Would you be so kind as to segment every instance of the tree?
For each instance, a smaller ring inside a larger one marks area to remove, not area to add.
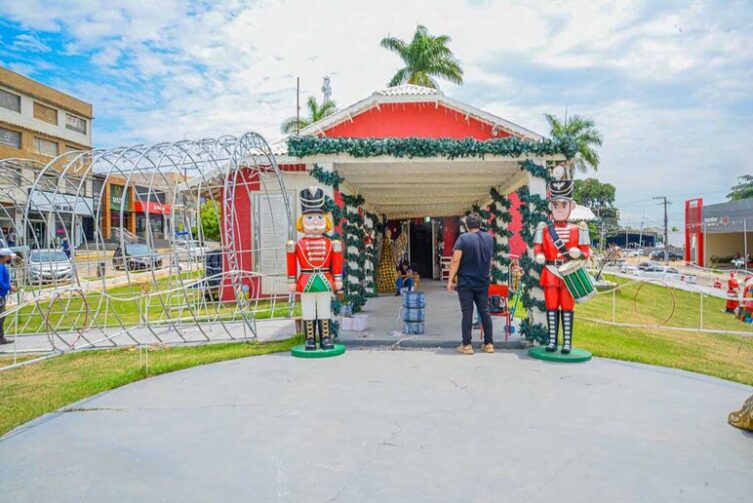
[[[301,129],[320,120],[336,111],[336,103],[331,100],[325,100],[320,106],[314,96],[309,96],[306,105],[308,112],[308,117],[302,117],[299,119],[295,116],[290,117],[283,122],[281,128],[282,134],[293,134],[297,132]]]
[[[727,196],[728,199],[732,201],[753,198],[753,175],[743,175],[738,177],[739,183],[731,187],[731,192]]]
[[[198,229],[194,227],[192,230],[193,238],[197,239],[203,236],[203,240],[210,241],[221,241],[220,226],[220,213],[219,204],[213,200],[207,200],[200,206],[201,236]]]
[[[410,44],[396,37],[384,37],[380,43],[381,47],[399,55],[405,66],[397,71],[388,85],[395,86],[406,83],[433,88],[439,88],[433,77],[443,78],[457,84],[463,84],[463,72],[459,62],[447,46],[451,39],[448,35],[432,36],[425,26],[418,25]]]
[[[603,139],[600,131],[597,129],[593,120],[576,115],[566,117],[562,122],[552,114],[544,114],[550,126],[550,136],[555,139],[567,137],[574,138],[578,146],[578,155],[573,161],[573,166],[582,172],[587,171],[587,165],[597,172],[600,161],[599,155],[594,148],[602,145]]]
[[[597,178],[586,178],[586,179],[574,181],[573,196],[574,200],[580,205],[590,208],[596,215],[599,221],[599,224],[589,224],[589,228],[592,236],[600,236],[603,227],[605,236],[613,235],[616,230],[619,226],[619,211],[614,205],[616,189],[612,184],[600,182]]]

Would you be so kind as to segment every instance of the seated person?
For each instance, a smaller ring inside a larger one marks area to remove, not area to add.
[[[413,272],[409,264],[405,261],[401,261],[397,267],[398,277],[396,281],[396,286],[397,288],[395,296],[399,296],[403,288],[407,288],[408,291],[412,291],[414,281],[413,278]]]

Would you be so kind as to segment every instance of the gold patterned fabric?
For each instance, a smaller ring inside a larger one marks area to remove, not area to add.
[[[394,293],[396,289],[397,272],[393,260],[393,243],[388,234],[384,239],[381,255],[378,266],[377,275],[377,293]]]
[[[743,429],[753,431],[753,395],[747,399],[740,410],[729,414],[728,420],[731,425]]]

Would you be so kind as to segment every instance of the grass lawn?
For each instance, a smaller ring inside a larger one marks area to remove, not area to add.
[[[680,331],[675,328],[698,328],[700,323],[701,301],[699,294],[680,290],[669,291],[666,287],[649,283],[642,287],[634,303],[635,294],[640,284],[634,283],[614,292],[616,322],[632,324],[660,324],[666,320],[672,308],[672,293],[676,297],[675,313],[665,325],[657,328],[630,328],[613,326],[583,319],[587,317],[596,320],[612,321],[612,293],[599,294],[592,301],[576,306],[574,342],[577,346],[587,349],[597,356],[682,369],[753,385],[753,329],[723,311],[725,300],[706,296],[703,301],[703,327],[709,329],[740,331],[750,331],[752,336],[730,335]],[[608,277],[608,279],[622,285],[631,281],[623,278]],[[525,311],[519,306],[517,316],[525,316]]]
[[[164,292],[180,286],[176,277],[158,279],[155,284],[150,284],[151,297],[147,300],[143,295],[141,284],[135,284],[109,288],[106,296],[96,290],[85,292],[89,313],[88,326],[107,327],[133,326],[140,324],[142,315],[151,322],[156,322],[179,318],[191,320],[192,313],[188,306],[193,306],[197,320],[204,321],[221,319],[226,320],[237,318],[239,314],[236,303],[215,303],[203,301],[201,290],[194,288],[168,293]],[[46,332],[45,317],[49,310],[49,322],[56,331],[67,331],[82,327],[86,322],[84,300],[78,295],[74,294],[56,299],[50,307],[50,301],[40,302],[39,306],[33,304],[23,308],[15,315],[9,316],[6,325],[6,333],[13,335]],[[278,300],[274,306],[270,300],[257,300],[251,299],[247,310],[255,312],[256,319],[288,316],[288,302]],[[196,273],[183,273],[183,282],[189,282],[196,279]],[[300,306],[296,304],[296,313],[300,312]]]
[[[169,348],[150,351],[148,357],[148,371],[144,366],[137,351],[125,349],[78,352],[0,373],[0,436],[22,424],[46,413],[55,411],[66,405],[97,394],[144,378],[191,367],[226,360],[286,351],[299,342],[301,338],[292,338],[281,342],[226,343],[198,346]],[[12,357],[0,358],[0,366],[12,364]]]

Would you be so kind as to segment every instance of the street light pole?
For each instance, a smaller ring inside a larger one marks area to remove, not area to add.
[[[668,201],[666,196],[657,196],[652,199],[663,201],[660,204],[664,206],[664,259],[665,263],[669,261],[668,258],[669,254],[668,247],[668,219],[667,206],[672,203]]]

